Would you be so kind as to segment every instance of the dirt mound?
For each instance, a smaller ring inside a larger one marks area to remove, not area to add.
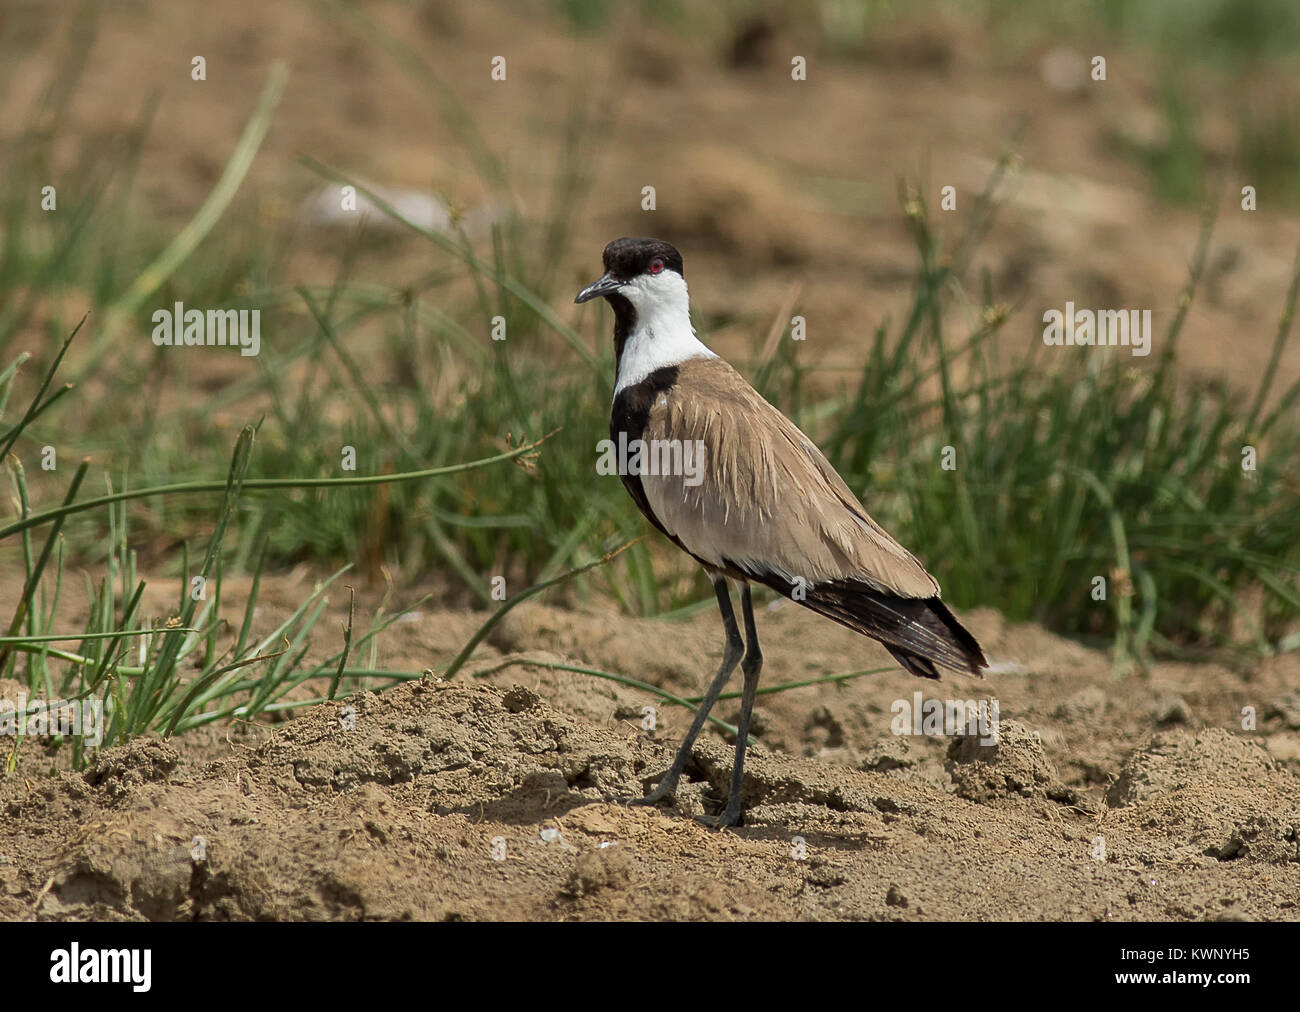
[[[1113,807],[1130,805],[1177,791],[1209,786],[1235,786],[1248,788],[1260,782],[1277,781],[1279,772],[1278,765],[1259,745],[1245,741],[1217,728],[1207,728],[1200,732],[1177,731],[1156,734],[1127,760],[1120,777],[1106,794],[1107,803]]]
[[[629,676],[689,697],[701,691],[722,648],[715,615],[705,612],[677,624],[535,605],[512,611],[455,682],[424,680],[315,707],[271,726],[210,728],[168,741],[147,738],[100,752],[84,773],[66,769],[66,754],[26,739],[0,791],[0,917],[14,919],[1124,919],[1299,918],[1300,736],[1288,721],[1300,664],[1288,656],[1238,672],[1211,665],[1160,664],[1147,675],[1115,680],[1107,656],[984,611],[964,615],[996,665],[986,682],[956,676],[926,685],[896,670],[760,696],[744,787],[745,825],[716,833],[690,818],[719,811],[729,786],[733,742],[711,727],[695,749],[673,808],[626,807],[670,761],[690,714],[632,686],[556,667],[558,663]],[[764,687],[888,664],[878,646],[780,601],[763,609]],[[482,615],[430,611],[394,627],[387,664],[418,671],[435,661],[428,644],[479,624]],[[996,737],[969,720],[998,704]],[[1247,707],[1261,715],[1255,733],[1232,732]],[[957,723],[932,730],[919,715],[946,713]],[[739,700],[726,697],[715,713],[734,722]]]
[[[1043,792],[1050,785],[1057,782],[1057,775],[1043,747],[1040,735],[1016,721],[1002,721],[995,741],[990,741],[977,735],[964,735],[955,737],[948,751],[949,769],[959,796],[976,801],[1014,794],[1028,797]]]
[[[900,674],[764,697],[765,727],[747,765],[744,827],[715,833],[689,818],[721,807],[730,775],[732,744],[716,736],[700,740],[673,809],[625,807],[670,760],[685,714],[628,687],[527,664],[452,683],[425,680],[315,708],[273,729],[233,728],[204,738],[145,739],[101,753],[86,772],[48,775],[50,759],[30,746],[21,753],[20,774],[0,781],[0,917],[49,919],[626,919],[1215,918],[1227,911],[1250,918],[1298,918],[1300,783],[1294,763],[1272,758],[1259,744],[1216,728],[1154,732],[1153,707],[1177,680],[1197,721],[1221,704],[1212,690],[1231,676],[1189,668],[1116,684],[1101,656],[1065,674],[1007,675],[989,689],[1004,715],[994,744],[973,736],[894,734],[887,701],[912,700],[916,684]],[[626,644],[655,645],[653,672],[667,681],[703,680],[714,623],[704,615],[664,638],[662,623],[620,621],[620,636],[578,641],[597,616],[544,609],[526,612],[498,638],[498,650],[539,642],[642,677]],[[800,674],[799,659],[843,665],[863,648],[832,630],[810,637],[808,616],[778,608],[767,613],[765,646],[774,682]],[[987,639],[998,658],[1017,655],[1042,633],[997,627]],[[662,707],[657,731],[625,718],[649,703]],[[1146,721],[1146,743],[1135,750],[1120,743],[1140,739],[1124,721]],[[1291,734],[1276,716],[1263,742]],[[925,688],[964,696],[971,682]],[[1065,658],[1088,657],[1073,644],[1062,644]],[[502,658],[483,657],[477,668],[499,668]],[[1267,673],[1248,692],[1269,690]]]
[[[104,750],[96,755],[85,775],[88,786],[100,786],[110,797],[118,797],[128,793],[143,783],[166,782],[179,764],[179,754],[171,744],[155,739],[137,739],[126,745]]]
[[[1201,853],[1222,861],[1242,859],[1277,864],[1300,862],[1300,787],[1295,776],[1288,773],[1258,745],[1212,727],[1197,733],[1182,730],[1156,734],[1127,760],[1120,777],[1106,794],[1108,805],[1134,808],[1133,816],[1171,827],[1186,848],[1197,848]]]

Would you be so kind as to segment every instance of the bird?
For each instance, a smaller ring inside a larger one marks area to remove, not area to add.
[[[981,677],[988,663],[978,642],[941,601],[939,585],[918,559],[879,526],[813,441],[695,335],[682,256],[672,244],[656,238],[621,237],[604,247],[602,276],[576,294],[576,304],[603,297],[613,310],[616,371],[610,423],[611,442],[621,447],[688,447],[698,452],[662,456],[677,467],[647,467],[644,452],[624,460],[618,471],[628,494],[652,525],[702,566],[712,582],[725,630],[724,656],[670,767],[652,790],[632,803],[653,805],[673,796],[707,716],[739,663],[743,684],[729,797],[720,815],[703,820],[719,828],[741,823],[743,769],[755,697],[763,664],[753,609],[752,587],[759,584],[882,644],[908,673],[937,680],[940,667]],[[731,598],[730,583],[739,585],[744,636],[742,640]]]

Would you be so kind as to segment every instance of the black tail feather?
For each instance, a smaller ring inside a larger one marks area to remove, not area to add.
[[[936,665],[981,677],[981,670],[988,663],[978,643],[939,598],[907,598],[880,592],[859,581],[840,581],[807,587],[800,596],[794,586],[778,578],[764,582],[807,607],[847,627],[881,642],[906,670],[919,677],[939,678]]]
[[[933,662],[922,656],[885,644],[886,648],[905,670],[916,676],[936,680],[941,677],[940,673]]]

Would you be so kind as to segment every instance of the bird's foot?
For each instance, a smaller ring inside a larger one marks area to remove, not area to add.
[[[741,809],[739,803],[729,803],[720,815],[714,816],[695,816],[696,821],[710,828],[719,829],[738,826],[741,820]]]
[[[653,806],[664,800],[675,796],[678,778],[665,776],[658,786],[648,792],[644,797],[625,800],[625,804],[632,806]]]

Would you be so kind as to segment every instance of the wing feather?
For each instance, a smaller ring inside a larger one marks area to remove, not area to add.
[[[878,591],[904,598],[930,598],[939,594],[939,585],[918,560],[877,524],[812,441],[719,357],[682,362],[674,386],[659,393],[651,406],[644,436],[645,440],[678,440],[703,447],[702,481],[695,485],[683,474],[641,475],[645,498],[666,532],[697,558],[722,570],[733,568],[757,578],[773,575],[794,585],[799,578],[810,585],[857,580]]]

